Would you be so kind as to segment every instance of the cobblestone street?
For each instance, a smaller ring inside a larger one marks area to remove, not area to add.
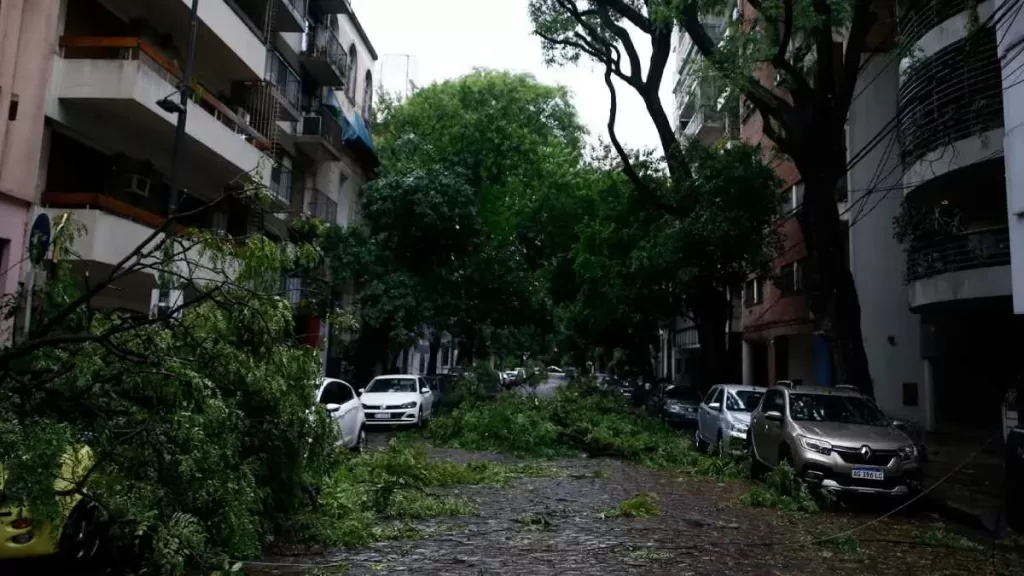
[[[582,459],[555,462],[559,477],[521,479],[509,487],[469,487],[452,491],[478,501],[479,515],[418,523],[426,535],[422,539],[381,543],[365,549],[331,551],[264,558],[258,574],[496,574],[564,575],[653,574],[1017,574],[1024,573],[1024,565],[1001,549],[957,550],[919,537],[935,521],[929,518],[892,518],[857,531],[858,543],[847,537],[824,542],[812,542],[870,521],[875,515],[826,514],[801,517],[770,510],[750,508],[736,501],[750,487],[742,482],[722,482],[653,471],[614,460]],[[655,495],[662,514],[648,518],[603,517],[602,512],[615,508],[620,502],[645,491]],[[458,461],[498,456],[434,449],[433,457]]]

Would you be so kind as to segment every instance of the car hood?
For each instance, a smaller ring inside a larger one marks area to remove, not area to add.
[[[749,426],[751,419],[751,414],[746,412],[738,412],[730,411],[729,414],[730,419],[735,423],[741,424]]]
[[[673,399],[665,399],[665,406],[674,405],[686,407],[695,407],[699,406],[700,402],[698,401],[685,400]]]
[[[796,422],[798,432],[805,435],[828,441],[834,445],[858,448],[864,445],[882,449],[895,449],[911,443],[910,439],[907,435],[895,428],[888,426],[874,426],[826,422]]]
[[[419,393],[409,392],[398,392],[376,393],[368,392],[363,394],[360,398],[361,403],[365,405],[380,406],[395,406],[411,402],[420,402],[421,400]]]

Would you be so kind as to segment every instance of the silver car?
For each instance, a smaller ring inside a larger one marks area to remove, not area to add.
[[[785,462],[791,465],[800,477],[829,491],[903,495],[918,487],[921,473],[918,450],[913,441],[887,418],[870,399],[851,389],[820,387],[776,387],[769,388],[752,416],[748,434],[751,447],[751,466],[756,474]]]
[[[758,406],[766,388],[733,384],[721,384],[711,388],[700,405],[698,411],[698,425],[695,434],[695,444],[698,450],[721,451],[733,446],[745,444],[752,413]]]

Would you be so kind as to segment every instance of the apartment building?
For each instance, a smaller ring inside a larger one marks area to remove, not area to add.
[[[721,99],[724,87],[710,75],[702,73],[704,60],[689,36],[681,28],[677,28],[673,38],[674,49],[676,54],[675,83],[673,87],[673,94],[675,102],[675,132],[678,137],[695,138],[706,144],[712,144],[726,137],[730,114],[734,115],[735,111],[725,107]],[[716,41],[720,40],[725,33],[729,20],[724,17],[707,16],[704,23],[709,35]]]
[[[43,130],[43,109],[32,104],[43,101],[50,75],[50,48],[54,43],[58,10],[56,3],[21,0],[4,0],[0,5],[0,297],[16,293],[22,280],[23,262],[33,203],[37,196],[39,177],[38,171]],[[13,323],[0,318],[0,344],[7,342],[12,335]]]
[[[372,114],[375,50],[346,0],[199,0],[198,6],[192,98],[187,108],[180,211],[193,211],[219,198],[225,200],[184,217],[181,225],[216,230],[237,237],[258,233],[282,240],[288,236],[288,221],[304,213],[341,226],[358,217],[358,190],[372,175],[377,163],[368,126]],[[52,214],[71,213],[87,230],[75,243],[75,266],[91,274],[103,274],[166,221],[169,211],[171,159],[177,113],[175,107],[189,42],[192,0],[60,0],[48,21],[49,42],[42,35],[36,52],[46,56],[48,91],[20,107],[40,114],[38,129],[40,143],[38,209]],[[141,272],[128,277],[99,296],[96,305],[150,312],[159,297],[166,297],[153,273]],[[265,187],[274,200],[270,209],[256,209],[225,194],[239,185]],[[329,331],[315,318],[300,318],[298,332],[319,348],[325,348]],[[294,279],[283,280],[284,292],[297,303],[304,287]]]

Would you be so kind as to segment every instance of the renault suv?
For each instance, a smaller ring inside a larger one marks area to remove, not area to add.
[[[768,390],[752,416],[748,434],[753,472],[757,474],[786,462],[806,481],[828,491],[904,495],[919,487],[920,461],[915,443],[880,411],[873,401],[852,389],[822,387],[786,387],[776,386]]]

